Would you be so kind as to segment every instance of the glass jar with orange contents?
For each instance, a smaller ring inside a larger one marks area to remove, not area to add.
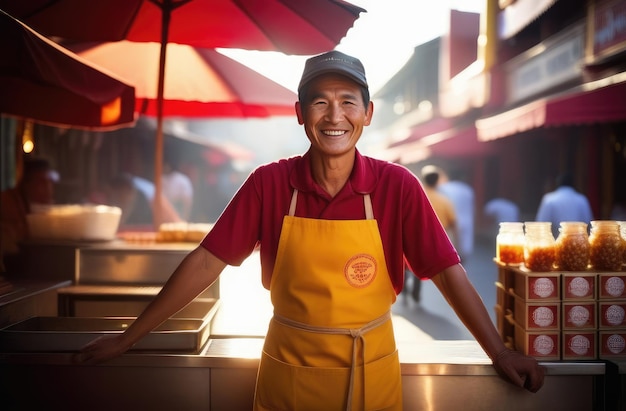
[[[569,222],[560,222],[559,234],[556,240],[556,256],[555,263],[556,269],[564,271],[584,271],[588,268],[590,253],[590,248],[589,239],[587,231],[587,224],[583,222]]]
[[[545,272],[553,270],[556,256],[555,251],[555,239],[552,233],[550,222],[525,222],[525,229],[524,265],[531,271]]]
[[[523,223],[519,222],[501,222],[499,226],[500,226],[496,239],[496,258],[498,262],[511,265],[521,265],[524,261],[524,238]]]
[[[619,224],[615,221],[606,220],[602,221],[591,221],[591,232],[589,237],[590,249],[590,263],[593,269],[603,271],[621,271],[623,253],[623,243],[620,234],[620,229]]]
[[[623,250],[622,257],[622,269],[625,270],[626,268],[626,221],[620,221],[618,222],[620,229],[620,236],[622,240],[622,252]]]

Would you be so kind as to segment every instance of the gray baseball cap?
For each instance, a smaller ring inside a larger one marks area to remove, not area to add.
[[[333,50],[307,59],[301,79],[298,88],[298,92],[307,83],[320,75],[330,73],[334,73],[346,76],[362,86],[368,87],[364,67],[360,60],[354,57],[350,56],[338,51]]]

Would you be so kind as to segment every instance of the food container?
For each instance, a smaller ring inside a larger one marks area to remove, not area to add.
[[[589,237],[590,249],[590,264],[592,269],[599,271],[620,271],[622,266],[623,250],[623,242],[621,237],[619,224],[615,221],[608,220],[602,221],[591,221],[591,232]]]
[[[626,221],[620,221],[618,222],[620,229],[620,237],[622,241],[622,270],[626,269]]]
[[[528,270],[539,272],[554,271],[555,255],[555,240],[552,234],[550,222],[525,222],[524,264]]]
[[[590,249],[589,240],[587,232],[587,224],[583,222],[560,222],[559,235],[556,240],[556,251],[555,268],[560,271],[586,271],[588,267],[590,254]]]
[[[594,331],[580,332],[582,331],[563,331],[561,339],[562,341],[562,360],[591,360],[597,358],[597,333]]]
[[[102,205],[56,205],[40,208],[26,216],[30,238],[35,239],[89,241],[103,241],[115,239],[122,212],[121,208]]]
[[[78,317],[33,317],[0,330],[0,349],[4,352],[75,352],[97,337],[122,333],[136,319],[132,317],[123,318],[119,317],[96,318]],[[136,351],[181,352],[198,353],[208,339],[210,334],[210,321],[198,319],[168,319],[140,340],[130,349]]]
[[[561,277],[562,289],[562,300],[596,300],[597,278],[597,273],[581,272],[576,273],[572,272],[564,272]]]
[[[499,232],[496,237],[496,258],[498,262],[511,265],[521,265],[524,261],[524,238],[523,223],[519,222],[501,222],[500,225]]]
[[[562,330],[569,330],[592,329],[597,329],[596,313],[597,311],[597,303],[594,301],[580,301],[576,302],[562,302]]]

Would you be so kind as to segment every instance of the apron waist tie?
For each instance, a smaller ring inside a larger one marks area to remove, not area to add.
[[[391,310],[381,316],[367,323],[363,326],[359,328],[322,327],[299,322],[280,315],[275,313],[273,318],[280,324],[300,330],[317,333],[341,335],[349,335],[353,337],[352,358],[349,387],[346,410],[350,411],[352,407],[352,397],[353,393],[354,377],[356,370],[356,366],[357,346],[358,340],[362,340],[363,350],[362,364],[364,369],[365,363],[365,341],[363,337],[365,333],[387,322],[391,317]]]

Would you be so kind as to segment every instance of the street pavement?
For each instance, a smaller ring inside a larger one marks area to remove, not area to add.
[[[221,303],[219,315],[214,320],[212,334],[223,336],[264,336],[273,311],[268,291],[261,286],[260,277],[260,267],[258,251],[245,260],[241,267],[227,267],[220,277],[220,297]],[[461,322],[431,281],[422,281],[420,302],[415,303],[409,293],[399,295],[392,309],[394,317],[402,317],[419,328],[422,332],[436,340],[475,340]],[[463,263],[472,282],[483,300],[495,324],[495,315],[496,289],[494,284],[497,278],[497,269],[493,259],[495,252],[495,240],[478,240],[475,245],[475,252]]]
[[[408,283],[407,292],[400,294],[392,309],[393,313],[405,318],[436,340],[475,340],[471,334],[458,318],[456,314],[450,307],[432,281],[422,281],[420,301],[416,302],[412,299],[410,291],[412,284]],[[495,315],[496,293],[495,282],[497,278],[497,268],[493,260],[495,253],[495,240],[482,238],[476,240],[474,252],[462,263],[466,270],[471,281],[481,297],[495,325]]]

